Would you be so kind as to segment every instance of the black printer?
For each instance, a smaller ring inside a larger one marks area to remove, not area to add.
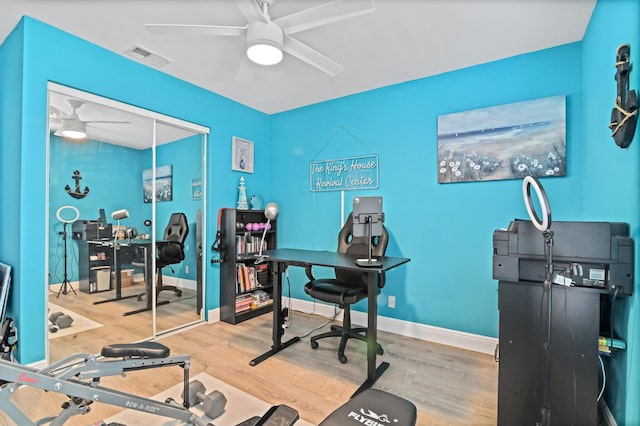
[[[95,240],[107,240],[113,238],[112,233],[112,225],[110,224],[102,225],[101,220],[78,220],[72,224],[72,238],[76,240],[94,241]]]
[[[553,265],[554,283],[564,282],[568,285],[599,288],[611,293],[618,289],[618,295],[632,295],[634,280],[634,248],[633,241],[629,236],[629,227],[628,223],[608,222],[568,222],[554,221],[550,229],[553,234],[551,248]],[[542,282],[545,278],[547,257],[545,240],[541,232],[536,229],[531,221],[516,219],[510,223],[508,228],[494,231],[493,238],[493,278],[501,281],[510,282],[529,281]]]

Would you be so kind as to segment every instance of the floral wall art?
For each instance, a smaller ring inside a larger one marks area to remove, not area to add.
[[[491,180],[518,179],[529,175],[539,177],[566,176],[566,101],[565,96],[561,95],[438,116],[438,183],[447,183]]]

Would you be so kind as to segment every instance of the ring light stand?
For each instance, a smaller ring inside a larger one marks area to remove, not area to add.
[[[542,233],[545,243],[546,262],[545,269],[544,292],[547,293],[547,315],[546,340],[544,348],[546,354],[544,395],[543,406],[541,411],[543,421],[537,425],[549,426],[551,421],[551,340],[552,318],[552,283],[553,263],[552,259],[553,233],[550,229],[551,225],[551,212],[547,196],[538,179],[531,176],[526,176],[523,182],[523,192],[525,204],[530,218],[534,226]],[[535,191],[542,210],[542,221],[538,216],[533,205],[531,194],[531,189],[532,185]]]
[[[59,208],[56,214],[58,220],[63,223],[63,229],[62,234],[64,242],[64,277],[63,282],[60,287],[56,297],[58,298],[62,292],[66,296],[69,292],[69,288],[76,296],[77,294],[68,279],[67,260],[68,256],[67,251],[67,232],[66,230],[67,224],[72,223],[78,220],[79,216],[79,212],[77,208],[72,206],[67,205]],[[62,217],[61,213],[68,209],[75,212],[75,217],[71,219],[66,219]]]

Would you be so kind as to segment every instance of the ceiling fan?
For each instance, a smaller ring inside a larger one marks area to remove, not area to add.
[[[243,80],[249,76],[251,64],[247,59],[260,65],[275,65],[281,61],[284,53],[294,57],[333,77],[345,70],[343,66],[311,47],[295,39],[291,35],[299,32],[373,12],[376,8],[372,0],[335,0],[273,20],[269,14],[269,9],[277,0],[235,0],[236,5],[249,23],[244,26],[161,24],[146,24],[145,26],[150,33],[158,35],[221,36],[246,36],[247,46],[246,55],[236,78]]]
[[[70,114],[64,113],[54,106],[50,106],[50,126],[55,135],[72,139],[84,139],[87,135],[86,129],[88,124],[98,123],[121,124],[132,124],[127,121],[113,121],[91,120],[80,120],[77,110],[85,103],[83,101],[76,99],[68,99],[67,101],[73,110]]]

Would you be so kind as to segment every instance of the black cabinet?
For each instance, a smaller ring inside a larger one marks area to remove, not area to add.
[[[221,255],[220,276],[220,319],[225,322],[235,324],[272,311],[272,290],[273,286],[272,275],[269,270],[270,266],[266,261],[256,262],[262,244],[263,250],[276,248],[277,225],[275,220],[268,222],[263,210],[222,209],[220,221],[220,249]]]
[[[600,328],[600,307],[603,290],[589,288],[554,286],[552,293],[551,338],[551,425],[598,425],[598,408],[597,399],[601,385],[599,381],[598,340]],[[541,415],[544,399],[546,360],[545,343],[547,339],[547,293],[543,292],[543,283],[526,281],[514,282],[499,281],[500,334],[499,362],[498,425],[534,425],[542,421]]]
[[[82,240],[76,240],[78,247],[79,277],[79,290],[86,293],[91,293],[111,290],[111,269],[113,253],[113,247],[97,242]]]

